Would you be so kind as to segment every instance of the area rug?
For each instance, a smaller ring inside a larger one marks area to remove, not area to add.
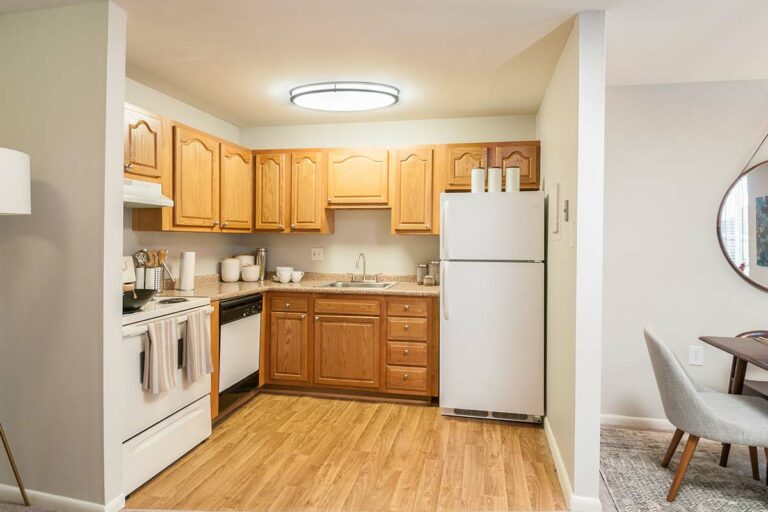
[[[43,509],[33,505],[29,507],[25,507],[24,505],[20,504],[4,502],[0,502],[0,512],[51,512],[47,509]]]
[[[728,468],[719,467],[720,444],[703,440],[699,443],[675,502],[670,504],[666,500],[666,495],[679,462],[686,437],[682,441],[668,468],[661,467],[660,461],[671,439],[671,433],[604,427],[601,433],[601,473],[616,509],[620,512],[643,512],[650,511],[681,512],[685,511],[704,512],[752,512],[768,510],[768,488],[765,483],[766,471],[763,449],[759,451],[760,466],[762,481],[752,480],[747,447],[733,447]]]

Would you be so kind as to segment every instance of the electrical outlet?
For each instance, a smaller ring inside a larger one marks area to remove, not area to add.
[[[704,366],[704,357],[703,346],[697,345],[689,345],[689,365],[694,366]]]
[[[322,261],[324,258],[324,249],[322,248],[311,248],[311,261]]]

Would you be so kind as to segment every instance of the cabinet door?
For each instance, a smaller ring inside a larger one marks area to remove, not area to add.
[[[469,190],[471,186],[471,169],[478,167],[486,168],[488,160],[488,147],[485,145],[449,145],[447,148],[447,188],[459,190]]]
[[[163,147],[165,143],[163,129],[163,121],[161,117],[134,107],[126,105],[125,109],[124,142],[124,167],[125,177],[133,179],[149,179],[158,183],[163,173]]]
[[[433,171],[433,149],[416,149],[412,150],[400,149],[395,153],[394,170],[394,201],[392,215],[393,231],[430,232],[432,224],[432,193]]]
[[[322,177],[322,156],[320,152],[296,152],[291,154],[291,228],[295,230],[320,230],[322,226],[322,218],[324,206],[322,199],[323,186]]]
[[[201,132],[182,126],[174,126],[174,224],[183,227],[206,228],[210,230],[218,230],[219,218],[219,144],[217,140]]]
[[[386,205],[388,201],[388,150],[371,150],[369,151],[330,151],[328,159],[328,203],[331,207],[335,205]]]
[[[306,313],[283,312],[271,312],[270,333],[270,380],[275,381],[308,382],[308,321]]]
[[[285,230],[288,223],[287,217],[288,213],[287,207],[287,169],[286,165],[287,155],[283,153],[256,154],[256,186],[255,207],[256,211],[255,230],[267,230],[280,231]]]
[[[509,167],[520,167],[520,185],[522,190],[538,190],[540,186],[539,159],[539,144],[515,144],[495,147],[495,165],[502,168],[503,178],[503,186],[506,187],[506,172]]]
[[[316,385],[379,388],[379,353],[380,321],[378,317],[359,317],[328,315],[317,315],[315,319],[314,343],[315,348],[314,381]]]
[[[253,187],[253,172],[251,152],[244,148],[222,143],[220,147],[221,158],[220,169],[221,200],[220,209],[221,231],[250,231],[253,226],[253,204],[254,200]]]

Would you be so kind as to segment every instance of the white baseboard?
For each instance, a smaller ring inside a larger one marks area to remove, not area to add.
[[[572,495],[570,502],[570,506],[569,510],[572,512],[602,512],[602,506],[600,500],[596,498]]]
[[[84,501],[53,494],[46,493],[29,489],[25,489],[31,504],[46,509],[64,512],[117,512],[125,507],[125,495],[120,495],[105,505],[91,502]],[[0,484],[0,500],[20,504],[24,503],[17,487],[12,485]]]
[[[573,495],[572,486],[559,447],[552,431],[547,416],[544,419],[544,429],[549,447],[555,466],[561,490],[566,501],[566,505],[570,510],[571,502]]]
[[[601,414],[601,424],[635,428],[647,430],[674,431],[675,427],[665,418],[657,418],[637,417],[608,414]]]

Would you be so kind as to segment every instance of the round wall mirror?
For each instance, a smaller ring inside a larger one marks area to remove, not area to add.
[[[732,268],[743,278],[751,284],[768,292],[768,161],[764,161],[748,169],[738,177],[728,190],[722,202],[719,210],[717,228],[720,245],[725,256]]]

